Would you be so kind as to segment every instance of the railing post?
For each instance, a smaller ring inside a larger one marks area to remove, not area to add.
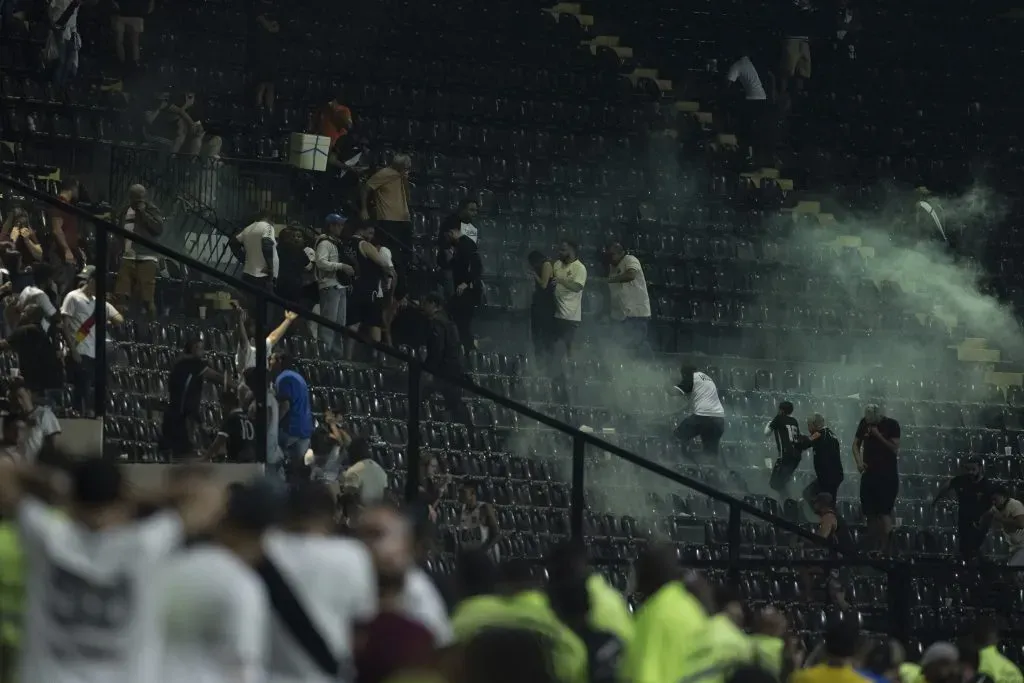
[[[254,418],[256,452],[260,454],[260,461],[264,463],[265,472],[268,466],[280,466],[280,463],[272,462],[268,456],[272,449],[276,449],[277,444],[268,444],[268,420],[267,397],[269,390],[268,366],[266,337],[268,333],[267,312],[267,301],[260,297],[255,307],[254,330],[255,357],[254,380],[255,387],[250,387],[254,394],[254,402],[256,407]]]
[[[585,498],[584,490],[585,478],[585,456],[586,444],[582,437],[576,435],[573,440],[572,483],[570,507],[570,529],[573,540],[582,542],[584,534],[584,520]]]
[[[107,326],[108,322],[107,309],[107,298],[109,270],[108,248],[109,236],[106,228],[94,223],[96,235],[95,245],[97,262],[95,276],[95,294],[96,298],[94,316],[96,332],[95,341],[94,413],[101,421],[105,415],[107,386]]]
[[[407,378],[408,422],[407,465],[405,498],[406,502],[411,503],[417,499],[419,494],[420,456],[420,443],[421,371],[418,363],[410,362],[407,366]]]
[[[741,521],[742,513],[739,505],[734,502],[729,505],[728,536],[728,584],[734,587],[739,586],[739,566],[741,538]]]

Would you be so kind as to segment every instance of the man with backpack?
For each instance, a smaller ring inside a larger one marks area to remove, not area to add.
[[[345,226],[345,216],[335,213],[326,216],[326,231],[317,238],[314,248],[316,275],[319,292],[320,315],[344,327],[346,323],[347,287],[355,273],[353,265],[340,260],[339,241]],[[341,355],[344,349],[342,336],[334,330],[325,326],[319,326],[317,336],[321,342]]]

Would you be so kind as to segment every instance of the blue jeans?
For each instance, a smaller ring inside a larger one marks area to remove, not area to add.
[[[268,472],[275,472],[283,478],[286,471],[296,463],[301,463],[310,446],[310,438],[293,436],[287,434],[281,431],[278,438],[281,451],[283,456],[283,460],[275,466],[272,466],[268,458],[267,468]]]
[[[347,307],[347,291],[344,287],[333,286],[320,289],[320,314],[325,318],[337,323],[342,327],[346,327]],[[344,337],[332,329],[322,325],[318,327],[317,335],[319,339],[328,349],[332,349],[340,355],[343,350]]]

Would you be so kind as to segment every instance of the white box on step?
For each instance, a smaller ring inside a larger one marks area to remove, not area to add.
[[[330,137],[294,132],[289,136],[289,164],[305,170],[326,171],[328,154],[330,149]]]

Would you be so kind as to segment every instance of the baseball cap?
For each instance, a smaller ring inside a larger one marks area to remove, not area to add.
[[[96,268],[92,265],[87,265],[77,274],[76,279],[81,281],[82,280],[87,280],[92,279],[95,275]]]
[[[332,213],[327,215],[325,222],[328,224],[340,223],[344,223],[348,220],[343,214],[337,213]]]

